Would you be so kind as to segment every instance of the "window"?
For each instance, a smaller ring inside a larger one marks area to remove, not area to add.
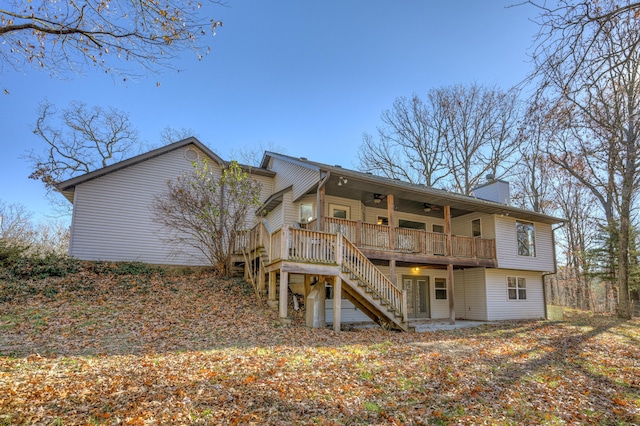
[[[422,222],[415,222],[413,221],[400,219],[399,222],[399,226],[400,228],[404,228],[422,230],[426,230],[426,224]]]
[[[447,289],[446,280],[443,278],[435,278],[434,282],[435,294],[435,299],[438,300],[446,300],[447,298]]]
[[[349,219],[350,217],[350,207],[348,206],[342,206],[338,205],[330,204],[329,209],[330,207],[330,217],[344,219]]]
[[[377,220],[377,224],[380,225],[388,226],[388,218],[386,217],[378,216]]]
[[[518,277],[509,276],[507,278],[507,282],[508,300],[526,300],[526,279],[522,277]]]
[[[535,246],[535,239],[534,224],[527,222],[516,221],[517,241],[518,249],[518,255],[524,256],[536,257]]]
[[[314,214],[313,203],[301,203],[300,206],[300,222],[303,223],[307,223],[313,220]]]
[[[442,225],[433,224],[432,227],[432,232],[437,233],[444,233],[444,226]]]
[[[482,233],[481,232],[481,220],[479,219],[475,219],[471,221],[471,225],[472,235],[474,237],[481,237]]]

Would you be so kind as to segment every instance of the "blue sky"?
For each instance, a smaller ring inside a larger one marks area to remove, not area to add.
[[[227,7],[212,6],[213,17],[225,23],[211,43],[212,53],[201,62],[190,52],[185,52],[179,64],[181,72],[170,71],[123,84],[92,70],[62,81],[34,70],[18,73],[5,67],[0,75],[0,87],[9,89],[10,95],[0,95],[1,138],[0,143],[0,201],[24,204],[41,221],[51,214],[42,184],[28,179],[29,165],[21,157],[26,151],[42,149],[42,142],[31,132],[40,102],[45,99],[59,107],[65,107],[74,99],[90,105],[109,106],[129,112],[144,144],[157,145],[160,133],[166,127],[193,129],[202,142],[228,160],[230,150],[262,143],[284,147],[289,155],[306,157],[315,161],[354,167],[363,132],[375,132],[381,112],[390,107],[396,97],[424,94],[432,88],[473,82],[507,88],[522,81],[530,69],[527,55],[538,27],[529,20],[537,14],[532,7],[511,7],[513,0],[382,1],[374,0],[336,1],[228,0]]]

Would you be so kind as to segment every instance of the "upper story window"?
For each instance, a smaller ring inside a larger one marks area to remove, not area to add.
[[[435,233],[444,233],[445,230],[443,225],[433,224],[432,227],[432,231]]]
[[[481,220],[479,219],[475,219],[471,221],[471,225],[472,235],[474,237],[481,237],[482,234],[481,229]]]
[[[330,204],[329,207],[330,212],[330,216],[334,218],[345,219],[350,219],[350,207],[348,206],[344,206],[340,205]]]
[[[416,222],[408,220],[400,219],[399,222],[398,227],[402,228],[415,229],[422,230],[426,230],[426,224],[422,222]]]
[[[300,217],[299,219],[301,223],[307,223],[313,220],[314,216],[314,212],[313,203],[301,203],[300,206]]]
[[[516,221],[517,245],[518,255],[523,256],[536,257],[535,240],[535,231],[534,224],[529,222]]]

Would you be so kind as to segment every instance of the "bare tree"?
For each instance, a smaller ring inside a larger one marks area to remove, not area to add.
[[[432,186],[440,186],[469,195],[473,187],[477,186],[488,173],[499,179],[512,167],[510,159],[517,146],[518,138],[517,126],[518,118],[518,109],[515,92],[504,92],[498,89],[475,85],[446,87],[430,90],[425,102],[415,95],[410,99],[398,98],[391,109],[383,112],[377,140],[365,133],[359,152],[360,169],[389,177]]]
[[[0,239],[10,243],[19,243],[25,245],[29,245],[34,242],[35,230],[32,221],[32,213],[28,211],[24,205],[17,203],[10,204],[0,200]]]
[[[56,184],[67,179],[104,167],[139,153],[138,132],[130,121],[128,113],[113,108],[87,107],[84,103],[75,101],[63,110],[59,110],[49,102],[45,101],[40,104],[38,117],[33,132],[44,141],[46,147],[39,151],[30,151],[23,156],[31,165],[32,171],[29,178],[42,181],[47,189],[47,196],[52,205],[61,216],[70,214],[71,206],[60,198],[54,190]]]
[[[171,67],[171,61],[183,50],[193,48],[200,59],[210,50],[202,41],[203,37],[214,34],[221,22],[207,17],[202,2],[165,0],[100,0],[89,2],[39,0],[5,2],[0,8],[0,38],[0,68],[8,66],[20,70],[30,67],[45,70],[54,75],[81,72],[86,66],[94,66],[106,72],[124,76],[136,76],[139,72],[125,64],[135,64],[145,70],[155,71],[161,68]],[[203,3],[219,3],[214,0]]]
[[[497,179],[504,176],[513,166],[512,156],[518,147],[518,105],[515,91],[504,92],[496,88],[487,88],[474,84],[467,87],[461,85],[437,90],[437,100],[445,120],[445,147],[451,172],[451,180],[450,189],[469,195],[474,187],[478,185],[488,173]]]
[[[539,77],[565,63],[566,79],[569,84],[584,70],[596,70],[595,79],[599,78],[612,67],[617,67],[630,60],[632,54],[637,52],[640,38],[630,39],[628,44],[613,46],[608,55],[602,55],[599,47],[603,39],[607,37],[607,32],[622,19],[637,19],[640,8],[640,2],[625,0],[558,0],[550,5],[546,2],[529,0],[524,3],[534,6],[540,12],[536,21],[540,29],[537,35],[537,41],[533,53],[533,58],[536,65],[532,78]],[[544,77],[540,85],[544,86],[548,83]]]
[[[517,149],[520,160],[516,164],[511,177],[512,187],[512,199],[513,203],[523,208],[527,208],[537,212],[550,213],[554,207],[553,196],[556,189],[553,169],[557,167],[549,160],[545,150],[548,141],[554,133],[552,122],[548,118],[551,107],[544,101],[537,101],[532,103],[525,114],[520,130],[520,143]]]
[[[540,83],[539,94],[550,97],[556,101],[555,119],[562,121],[571,137],[553,140],[548,149],[551,159],[587,187],[598,201],[605,215],[608,229],[618,229],[617,250],[612,247],[609,252],[617,255],[619,307],[618,314],[626,319],[631,316],[629,293],[629,275],[631,219],[635,196],[640,185],[640,165],[638,159],[640,144],[640,81],[638,77],[640,69],[640,53],[637,49],[640,33],[636,12],[640,9],[635,3],[606,0],[596,2],[586,1],[573,5],[561,0],[557,9],[543,9],[541,34],[534,58],[536,66],[535,75]]]
[[[50,191],[56,184],[66,179],[80,175],[111,164],[137,153],[138,145],[138,133],[130,121],[128,113],[111,108],[105,109],[98,107],[88,108],[83,102],[72,102],[68,108],[59,111],[51,104],[45,101],[40,104],[39,114],[33,132],[45,142],[46,148],[41,152],[32,151],[25,155],[33,170],[29,178],[42,181]]]
[[[160,138],[161,146],[167,145],[188,138],[197,136],[197,133],[193,129],[189,128],[182,128],[178,129],[170,127],[165,127],[160,134]]]
[[[256,145],[250,146],[244,146],[240,148],[230,150],[230,154],[231,158],[238,158],[243,164],[256,167],[260,166],[265,150],[282,154],[287,154],[287,149],[284,147],[271,142],[265,144],[261,142]]]
[[[436,186],[448,176],[449,170],[444,152],[444,121],[442,115],[443,111],[438,104],[433,104],[434,92],[429,92],[426,104],[416,94],[410,99],[402,97],[396,99],[392,108],[383,112],[381,118],[383,124],[377,128],[378,137],[376,141],[370,134],[365,133],[358,154],[360,170],[414,183],[420,183],[429,186]]]
[[[167,182],[168,190],[155,198],[153,205],[154,220],[167,228],[170,232],[170,237],[166,240],[178,248],[191,247],[200,252],[219,274],[226,276],[231,274],[231,261],[236,239],[236,233],[244,228],[247,215],[251,206],[259,206],[260,185],[234,161],[223,167],[221,173],[204,161],[194,164],[194,171],[180,176],[175,180]]]

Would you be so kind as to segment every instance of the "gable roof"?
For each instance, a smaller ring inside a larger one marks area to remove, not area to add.
[[[194,137],[190,137],[164,146],[96,170],[61,182],[56,185],[56,189],[64,195],[69,201],[73,201],[73,193],[76,186],[83,183],[151,159],[185,147],[189,145],[193,145],[203,152],[217,164],[223,166],[230,163],[225,161],[214,152]],[[274,172],[262,168],[239,164],[242,168],[254,174],[269,176],[275,176]]]
[[[282,154],[271,152],[265,152],[261,165],[265,169],[268,165],[271,157],[276,158],[302,166],[316,171],[337,183],[340,177],[349,179],[351,187],[366,193],[378,193],[383,194],[392,193],[399,197],[419,203],[423,201],[428,201],[432,204],[441,205],[451,205],[453,215],[455,209],[461,214],[469,211],[515,217],[526,220],[552,224],[563,223],[563,219],[521,208],[435,188],[420,184],[416,184],[400,180],[344,168],[338,165],[330,165],[311,161],[305,158],[297,158]],[[319,181],[309,187],[305,192],[310,193],[316,191]]]

